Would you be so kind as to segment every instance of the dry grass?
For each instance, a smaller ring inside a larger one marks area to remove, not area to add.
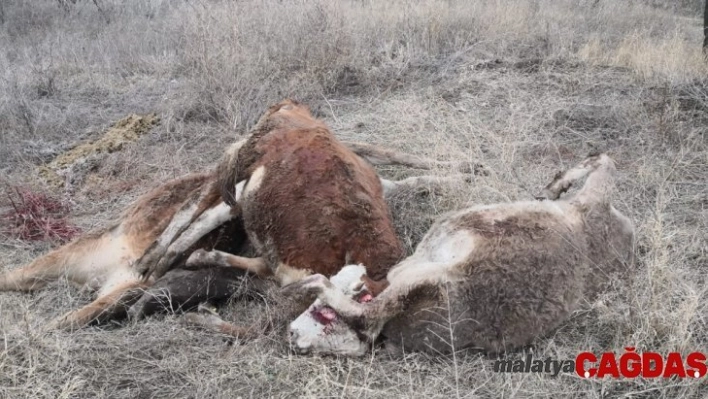
[[[159,181],[213,165],[223,149],[271,103],[289,95],[308,102],[341,136],[442,158],[484,161],[491,175],[431,197],[404,196],[393,202],[398,230],[411,249],[437,214],[466,205],[528,199],[558,170],[574,164],[592,150],[607,150],[617,160],[620,176],[617,205],[637,226],[638,273],[631,294],[612,292],[535,346],[536,357],[573,358],[579,351],[620,351],[627,345],[658,352],[708,350],[707,322],[708,174],[706,64],[700,56],[701,20],[671,8],[651,8],[637,1],[530,0],[310,1],[114,1],[80,1],[65,12],[53,1],[0,1],[0,170],[10,183],[42,186],[35,168],[79,142],[97,138],[111,123],[131,113],[157,112],[163,122],[144,138],[98,160],[81,188],[57,193],[73,203],[72,221],[86,230],[105,224],[140,193]],[[415,353],[396,361],[379,354],[360,360],[292,356],[280,335],[273,334],[246,345],[181,325],[177,316],[157,317],[135,325],[88,328],[75,333],[39,334],[39,326],[49,318],[87,302],[91,295],[60,283],[36,294],[0,293],[0,397],[96,398],[322,396],[392,397],[403,396],[450,397],[684,397],[705,395],[705,381],[690,380],[583,381],[572,375],[506,375],[493,373],[489,358],[461,352],[455,358],[430,358]],[[47,250],[49,246],[4,238],[0,269],[15,268]],[[232,320],[267,318],[271,308],[261,300],[228,305],[223,311]],[[410,172],[386,168],[382,174],[397,176]]]

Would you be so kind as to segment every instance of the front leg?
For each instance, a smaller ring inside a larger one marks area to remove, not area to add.
[[[195,214],[198,210],[198,203],[195,201],[187,201],[177,213],[173,216],[171,221],[162,233],[136,262],[134,268],[140,274],[145,276],[145,281],[149,276],[149,270],[163,257],[170,245],[189,225],[195,216]]]
[[[196,221],[190,224],[184,232],[172,243],[169,246],[159,261],[150,265],[146,273],[144,279],[153,276],[158,278],[171,269],[178,260],[182,257],[184,253],[204,236],[231,219],[235,216],[230,206],[222,202],[216,206],[203,212]]]
[[[203,213],[213,205],[213,193],[226,190],[223,185],[229,182],[233,183],[228,189],[229,193],[228,200],[224,198],[228,205],[235,205],[246,181],[237,184],[229,178],[236,179],[235,169],[237,166],[238,152],[246,141],[245,139],[231,145],[227,150],[222,161],[215,172],[217,180],[202,193],[198,191],[193,192],[191,197],[185,201],[180,210],[175,214],[167,227],[160,236],[146,251],[136,263],[135,270],[142,275],[145,281],[153,274],[157,273],[158,277],[169,269],[175,260],[175,254],[186,250],[184,243],[189,240],[193,240],[193,237],[187,238],[181,243],[173,247],[171,246],[175,241],[198,217],[202,220]],[[163,260],[163,256],[171,249],[170,259]],[[199,238],[213,229],[201,234]]]
[[[81,328],[94,321],[104,321],[125,314],[130,306],[139,299],[147,286],[139,281],[130,281],[118,286],[111,291],[101,296],[89,304],[77,310],[72,311],[53,320],[42,329],[47,332],[54,330],[75,330]]]
[[[384,197],[388,198],[404,190],[419,190],[423,192],[428,192],[438,187],[447,186],[453,186],[471,182],[471,176],[464,174],[454,174],[456,175],[444,176],[427,175],[421,176],[415,176],[396,181],[386,179],[379,177],[383,189]]]
[[[193,269],[216,267],[237,268],[256,275],[262,278],[272,276],[272,272],[262,257],[252,258],[243,257],[216,250],[207,251],[203,249],[198,249],[190,255],[186,262],[186,268]]]

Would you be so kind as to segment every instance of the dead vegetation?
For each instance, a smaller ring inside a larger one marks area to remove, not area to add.
[[[68,179],[73,185],[81,184],[84,177],[75,175],[85,175],[86,169],[90,169],[90,165],[100,162],[100,157],[122,149],[124,145],[135,141],[149,132],[152,127],[157,124],[159,120],[155,114],[143,115],[136,115],[132,114],[118,121],[112,126],[97,140],[81,144],[56,156],[53,160],[39,168],[38,173],[47,183],[57,189],[65,186]],[[84,169],[83,173],[77,170],[82,167]]]
[[[78,235],[81,231],[67,221],[66,217],[70,210],[69,205],[47,195],[43,193],[35,192],[29,189],[9,186],[6,189],[7,200],[11,208],[0,215],[0,221],[3,225],[0,229],[0,234],[10,238],[26,241],[48,241],[58,244],[64,244]]]
[[[310,103],[342,139],[366,141],[441,159],[465,159],[483,162],[490,175],[476,177],[472,184],[429,196],[403,194],[393,202],[397,228],[408,248],[414,247],[437,214],[471,205],[529,199],[559,171],[579,161],[592,150],[607,151],[617,161],[619,193],[614,203],[637,224],[637,276],[629,304],[610,293],[532,348],[536,358],[571,359],[580,351],[621,351],[630,344],[642,351],[708,351],[707,319],[708,177],[708,68],[701,55],[702,21],[687,8],[648,7],[645,2],[600,0],[362,1],[103,1],[100,12],[91,1],[79,1],[64,12],[53,2],[3,1],[0,28],[0,169],[9,182],[42,188],[35,169],[81,143],[97,140],[109,125],[127,115],[157,113],[162,122],[134,143],[101,157],[91,168],[91,176],[72,189],[52,189],[57,197],[74,201],[69,221],[86,230],[105,224],[139,194],[157,182],[211,166],[230,142],[259,116],[267,105],[288,96]],[[461,397],[698,397],[704,395],[705,381],[624,380],[585,381],[571,375],[496,374],[489,359],[471,352],[448,358],[431,358],[414,353],[396,361],[379,354],[361,360],[290,356],[284,338],[276,331],[246,346],[181,324],[176,316],[156,317],[139,324],[90,328],[74,333],[39,334],[43,321],[86,302],[89,296],[62,283],[35,295],[0,293],[0,397],[84,397],[88,398],[179,397],[202,398],[322,396],[393,397],[400,396]],[[47,245],[2,237],[0,270],[17,267],[47,249]],[[262,297],[234,302],[220,311],[226,319],[246,322],[277,318]],[[394,168],[381,170],[385,176],[400,177],[404,172]]]

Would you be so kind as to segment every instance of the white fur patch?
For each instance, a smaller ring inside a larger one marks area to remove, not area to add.
[[[300,269],[294,268],[284,263],[280,263],[276,269],[274,274],[279,284],[283,286],[299,281],[311,274],[310,270]]]
[[[243,196],[244,188],[246,184],[247,180],[244,180],[236,184],[235,189],[235,194],[234,198],[236,202],[239,202]]]
[[[245,187],[243,194],[245,197],[256,191],[260,186],[264,178],[266,170],[265,166],[262,165],[255,169],[255,170],[251,175]]]
[[[366,268],[362,265],[346,265],[338,273],[330,278],[330,281],[334,286],[348,294],[351,292],[351,296],[359,292],[352,292],[350,287],[357,285],[357,283],[362,281],[361,279],[366,273]]]
[[[338,318],[333,310],[327,307],[319,299],[302,314],[290,324],[291,343],[299,353],[316,353],[339,354],[351,356],[362,356],[368,351],[368,344],[360,340],[358,336],[348,325]],[[360,278],[367,272],[363,265],[347,265],[339,273],[329,279],[336,289],[340,290],[346,295],[352,297],[361,292],[363,285]]]
[[[135,255],[129,247],[123,235],[117,237],[109,236],[102,237],[95,249],[81,253],[72,254],[73,267],[68,268],[65,272],[68,279],[78,286],[82,286],[96,291],[107,292],[115,286],[130,281],[137,281],[139,277],[131,265],[136,259]]]
[[[164,248],[174,241],[175,238],[185,225],[187,225],[196,211],[198,206],[198,203],[194,203],[185,209],[178,211],[173,217],[169,224],[158,239],[158,244]]]
[[[170,246],[169,250],[179,253],[186,251],[191,246],[204,236],[227,221],[231,219],[230,206],[222,202],[216,206],[203,212],[196,221],[191,224],[185,232],[176,240]]]

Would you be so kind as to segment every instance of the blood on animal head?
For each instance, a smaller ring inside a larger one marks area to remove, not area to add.
[[[336,321],[337,316],[336,312],[331,308],[327,306],[323,306],[321,307],[312,309],[311,312],[312,317],[319,323],[323,325],[327,325],[331,324],[335,319]]]
[[[357,302],[362,303],[366,303],[371,302],[374,298],[372,294],[367,291],[363,291],[360,293],[354,298]]]
[[[319,323],[323,325],[327,326],[337,320],[338,316],[335,310],[328,306],[321,306],[319,307],[314,307],[310,312],[313,318]],[[372,294],[365,290],[355,296],[353,299],[360,303],[367,303],[373,300],[374,298]]]

